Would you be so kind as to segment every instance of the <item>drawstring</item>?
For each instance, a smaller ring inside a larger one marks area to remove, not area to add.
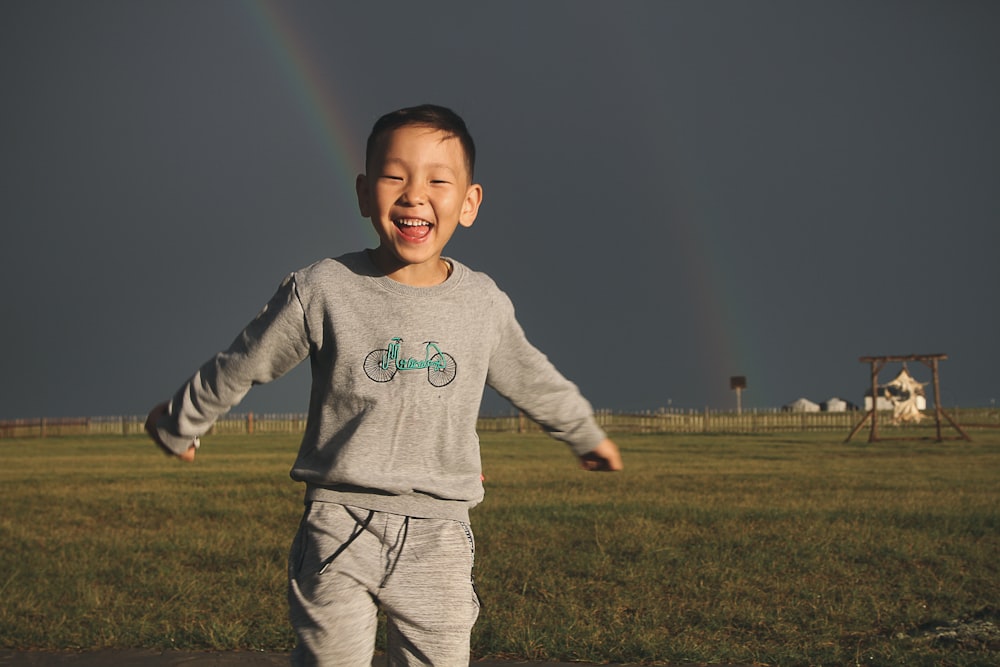
[[[380,587],[384,587],[385,583],[395,570],[408,537],[410,517],[405,515],[403,523],[401,539],[397,534],[397,541],[394,547],[396,551],[395,557],[391,561],[385,575],[380,583]]]
[[[321,567],[317,574],[323,574],[334,560],[345,550],[349,547],[351,543],[365,531],[374,515],[374,511],[370,510],[363,522],[357,522],[351,534],[348,538],[334,553],[321,563]]]

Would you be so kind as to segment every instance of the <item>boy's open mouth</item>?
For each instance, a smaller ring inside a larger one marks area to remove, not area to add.
[[[426,237],[430,233],[432,226],[430,222],[420,219],[415,219],[401,218],[393,221],[402,236],[407,239],[412,240],[420,240]]]

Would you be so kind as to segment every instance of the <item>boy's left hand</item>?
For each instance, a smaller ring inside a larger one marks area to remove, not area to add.
[[[156,426],[161,416],[166,413],[168,406],[168,402],[163,402],[153,407],[147,417],[144,427],[147,433],[150,437],[160,448],[165,453],[171,456],[175,456],[186,462],[193,462],[197,448],[193,443],[183,454],[177,454],[168,447],[159,436]]]
[[[616,444],[606,437],[595,449],[579,457],[581,465],[585,470],[592,471],[619,471],[623,469],[623,464],[620,452]]]

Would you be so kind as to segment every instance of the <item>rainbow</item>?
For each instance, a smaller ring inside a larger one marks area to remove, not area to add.
[[[735,309],[728,306],[724,298],[725,282],[716,258],[709,250],[712,246],[703,230],[688,215],[680,214],[671,222],[674,234],[684,251],[681,255],[685,263],[682,272],[689,277],[689,289],[693,290],[693,302],[695,306],[695,325],[699,333],[700,342],[697,350],[711,395],[723,395],[731,376],[742,375],[747,377],[752,392],[755,387],[753,381],[761,379],[745,366],[745,359],[738,348],[738,332]]]
[[[342,102],[334,91],[330,74],[322,69],[310,51],[308,41],[289,14],[285,4],[267,0],[253,0],[245,4],[257,34],[264,43],[278,66],[288,87],[288,93],[294,97],[308,124],[319,141],[333,173],[331,180],[338,200],[351,203],[345,209],[354,209],[356,198],[353,185],[357,174],[363,172],[363,162],[359,151],[352,149],[365,134],[353,126],[341,111]],[[350,228],[355,230],[351,250],[377,243],[377,236],[368,224],[358,224]]]

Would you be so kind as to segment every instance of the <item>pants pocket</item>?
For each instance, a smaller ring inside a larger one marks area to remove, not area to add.
[[[293,578],[297,577],[303,567],[309,540],[308,520],[313,505],[312,501],[307,501],[295,536],[290,550],[289,559],[289,576]]]
[[[472,560],[472,567],[470,570],[470,581],[476,618],[482,609],[483,605],[481,597],[476,586],[474,565],[475,559],[475,539],[474,534],[470,525],[463,522],[459,522],[464,532],[467,539]]]

